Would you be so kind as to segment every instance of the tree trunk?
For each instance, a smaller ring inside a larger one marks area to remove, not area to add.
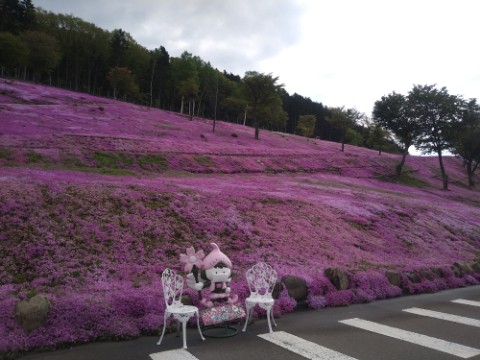
[[[192,110],[190,114],[190,121],[194,120],[193,119],[194,114],[195,110],[195,100],[191,100],[192,106]],[[190,106],[189,107],[190,109]]]
[[[181,104],[180,113],[183,114],[184,106],[184,97],[182,96],[181,100]]]
[[[400,177],[403,166],[406,160],[406,156],[408,155],[408,148],[406,148],[403,153],[402,158],[399,164],[398,163],[395,169],[396,169],[396,176],[399,177]]]
[[[245,107],[244,117],[243,122],[243,126],[247,125],[246,124],[247,115],[248,103]]]
[[[439,162],[442,178],[443,186],[443,190],[448,190],[448,177],[445,171],[442,154],[441,150],[438,150],[438,156]]]
[[[472,161],[470,160],[465,162],[467,172],[468,180],[468,184],[469,188],[473,188],[475,186],[474,179],[474,170],[472,167]]]
[[[253,110],[253,125],[255,129],[255,140],[259,140],[259,125],[257,121],[257,112],[256,105],[254,105]]]

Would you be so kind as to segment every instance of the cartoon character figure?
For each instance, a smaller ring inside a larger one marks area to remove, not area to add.
[[[238,300],[238,296],[231,293],[230,283],[232,272],[232,265],[231,261],[219,248],[216,243],[211,243],[212,251],[203,259],[203,252],[198,251],[195,255],[193,248],[187,249],[187,255],[182,260],[189,260],[184,267],[192,270],[187,276],[187,286],[200,292],[204,289],[209,290],[205,297],[201,299],[201,304],[207,307],[212,307],[217,303],[221,302],[234,303]]]

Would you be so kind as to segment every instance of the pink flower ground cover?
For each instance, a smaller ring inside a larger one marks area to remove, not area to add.
[[[407,174],[402,182],[394,182],[391,175],[398,156],[350,146],[342,154],[339,144],[262,131],[259,140],[254,140],[252,128],[219,122],[215,133],[211,133],[212,121],[195,118],[192,122],[181,115],[42,86],[17,82],[0,81],[0,353],[12,353],[108,338],[124,338],[159,331],[164,309],[160,279],[163,268],[170,267],[182,272],[180,256],[190,245],[207,251],[209,242],[216,242],[234,263],[233,289],[242,301],[248,294],[244,271],[259,260],[269,262],[281,275],[296,275],[305,279],[308,286],[307,304],[314,309],[382,299],[406,293],[430,292],[478,283],[480,272],[455,275],[451,268],[454,263],[474,262],[480,251],[480,193],[465,187],[466,180],[460,159],[446,158],[446,166],[451,182],[450,191],[442,191],[436,157],[408,157],[406,165]],[[51,304],[46,323],[28,333],[15,321],[15,304],[36,294],[46,295]],[[339,292],[324,275],[324,269],[336,266],[348,271],[351,288]],[[294,310],[298,303],[282,290],[274,308],[277,315]],[[385,270],[418,274],[418,283],[402,274],[402,288],[389,284]],[[196,304],[198,300],[196,293],[187,290]]]

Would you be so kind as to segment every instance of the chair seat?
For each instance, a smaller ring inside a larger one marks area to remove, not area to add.
[[[197,312],[198,310],[198,308],[194,306],[188,305],[171,305],[165,310],[168,311],[170,313],[178,313],[185,314],[192,313],[192,314]]]
[[[256,296],[247,297],[245,301],[250,304],[262,303],[267,304],[274,303],[274,299],[271,297],[264,297]]]

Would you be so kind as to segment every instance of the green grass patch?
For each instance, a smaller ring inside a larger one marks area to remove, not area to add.
[[[126,176],[136,176],[137,174],[133,171],[125,169],[118,168],[114,169],[108,168],[90,167],[86,166],[68,166],[64,165],[62,166],[48,167],[49,169],[53,169],[73,171],[77,171],[87,173],[92,173],[105,175]]]
[[[214,166],[215,164],[213,160],[208,156],[195,156],[194,159],[196,162],[202,165],[207,166]]]
[[[161,154],[150,154],[148,155],[142,155],[138,156],[137,160],[140,167],[144,169],[146,169],[152,166],[164,170],[168,169],[168,164],[166,158]]]
[[[8,161],[12,161],[14,160],[13,155],[13,151],[9,149],[4,148],[0,148],[0,159],[3,159]]]
[[[381,181],[393,183],[398,183],[403,184],[409,186],[420,188],[426,188],[430,186],[430,184],[424,181],[413,176],[411,172],[402,172],[400,176],[392,175],[387,176],[382,174],[375,173],[373,177]]]
[[[32,151],[28,151],[26,155],[28,164],[29,163],[39,163],[44,161],[44,159],[42,155],[35,152],[36,151],[30,150]]]
[[[122,153],[106,152],[94,152],[94,159],[98,167],[103,168],[107,168],[116,169],[123,168],[132,164],[132,160],[127,155]]]
[[[407,185],[416,187],[421,188],[425,188],[429,186],[430,185],[426,182],[415,177],[410,174],[412,173],[402,173],[399,179],[399,182],[404,184]]]
[[[66,166],[69,167],[85,167],[86,165],[84,161],[80,158],[73,154],[61,154],[61,163]]]

